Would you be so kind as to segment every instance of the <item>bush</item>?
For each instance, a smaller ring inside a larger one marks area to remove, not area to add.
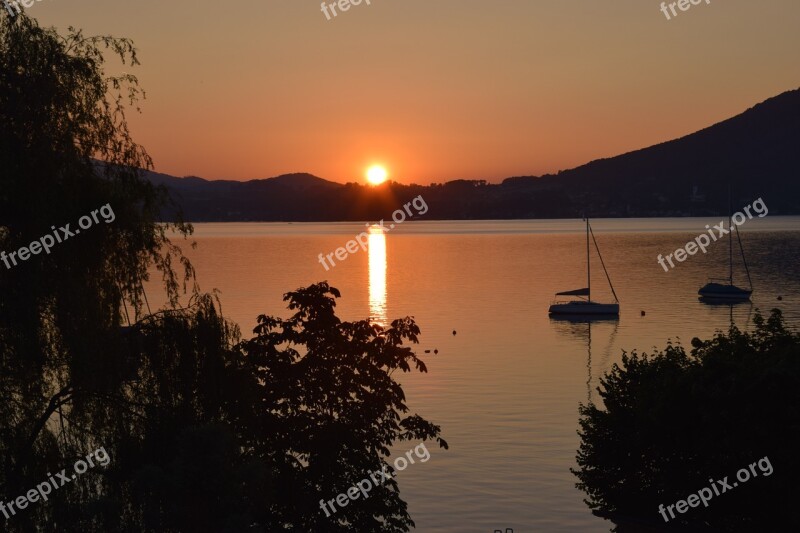
[[[577,455],[577,487],[588,495],[586,502],[595,513],[621,523],[629,521],[665,524],[658,511],[659,504],[670,505],[711,484],[709,479],[734,479],[737,471],[767,456],[775,471],[770,477],[758,476],[711,500],[708,505],[690,509],[669,522],[684,527],[708,526],[717,531],[750,531],[767,526],[783,529],[800,527],[800,521],[793,509],[800,440],[800,335],[787,330],[780,310],[773,310],[768,320],[757,314],[754,333],[743,333],[735,327],[705,342],[694,338],[690,355],[680,345],[672,345],[653,355],[623,354],[622,366],[615,365],[601,380],[600,393],[606,409],[591,404],[580,406],[581,445]]]

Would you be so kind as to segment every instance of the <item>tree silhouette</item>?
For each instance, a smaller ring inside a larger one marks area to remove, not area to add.
[[[295,531],[406,531],[412,523],[392,481],[357,508],[347,508],[346,520],[324,518],[316,502],[336,495],[353,479],[366,477],[366,468],[382,464],[390,445],[401,440],[439,438],[439,428],[415,416],[401,417],[407,410],[401,388],[390,377],[392,370],[426,369],[404,342],[416,342],[417,328],[412,319],[398,320],[386,331],[365,322],[342,323],[333,315],[332,288],[323,283],[286,295],[296,315],[286,322],[261,316],[255,338],[242,344],[238,328],[223,318],[214,297],[198,291],[192,266],[169,237],[171,231],[186,238],[192,232],[164,191],[142,178],[142,170],[152,168],[149,156],[129,135],[124,114],[143,96],[133,75],[107,76],[103,54],[109,51],[126,65],[139,64],[132,42],[107,36],[89,37],[72,28],[64,38],[52,29],[43,29],[23,13],[13,18],[0,11],[0,251],[12,252],[36,240],[108,203],[115,216],[11,267],[0,265],[0,501],[9,502],[101,446],[111,458],[109,465],[91,469],[61,489],[3,521],[3,531],[127,532],[158,531],[184,532]],[[169,305],[151,314],[142,287],[153,269],[161,274]],[[165,208],[179,214],[172,223],[159,222]],[[188,291],[189,305],[180,308],[179,297]],[[274,330],[290,323],[294,330]]]
[[[327,517],[320,508],[318,501],[333,498],[377,470],[394,470],[385,459],[393,442],[435,439],[446,449],[448,444],[440,437],[440,428],[416,415],[404,416],[408,412],[402,387],[391,377],[396,370],[427,372],[426,366],[405,343],[418,343],[419,329],[411,317],[395,320],[387,330],[368,321],[342,322],[334,315],[335,298],[340,296],[339,291],[324,282],[286,294],[284,299],[296,313],[287,320],[261,315],[255,330],[256,336],[240,345],[263,386],[260,391],[261,412],[274,440],[257,452],[262,458],[277,449],[291,457],[293,468],[292,490],[279,505],[291,511],[300,521],[291,520],[292,530],[352,532],[373,531],[403,532],[413,525],[394,479],[374,488],[370,498],[339,509],[333,517]]]
[[[653,355],[626,354],[601,381],[600,391],[605,409],[592,404],[581,406],[581,445],[577,457],[579,468],[574,471],[593,511],[624,526],[640,524],[665,525],[658,506],[673,504],[727,476],[733,481],[738,471],[767,456],[775,472],[767,476],[761,475],[715,497],[706,506],[702,505],[670,518],[668,525],[717,531],[796,530],[800,525],[792,504],[796,494],[796,478],[800,471],[797,450],[800,443],[800,419],[796,410],[800,402],[800,335],[786,329],[780,310],[774,310],[768,320],[757,314],[753,333],[740,332],[736,327],[705,342],[695,338],[689,355],[681,345],[671,345]]]
[[[166,192],[139,178],[140,171],[151,164],[146,152],[130,139],[125,120],[126,105],[135,105],[139,94],[134,76],[106,76],[102,51],[107,48],[125,64],[138,64],[131,42],[110,37],[87,37],[72,29],[66,37],[40,27],[23,13],[13,18],[0,13],[0,236],[0,249],[9,253],[54,232],[54,228],[69,224],[107,204],[115,216],[112,224],[101,221],[86,231],[16,265],[0,265],[0,391],[2,398],[0,425],[0,493],[11,499],[46,478],[47,471],[56,471],[103,444],[83,426],[110,409],[104,399],[121,393],[135,370],[126,356],[124,329],[120,328],[125,300],[137,317],[143,309],[143,286],[150,265],[161,271],[170,301],[176,304],[181,282],[172,265],[184,261],[184,281],[191,281],[194,271],[167,237],[171,229],[187,236],[192,228],[182,223],[157,224],[158,211],[168,202]],[[27,530],[60,512],[56,504],[32,506],[6,528]],[[71,491],[72,498],[87,502],[97,491],[97,476],[88,473],[79,490]]]

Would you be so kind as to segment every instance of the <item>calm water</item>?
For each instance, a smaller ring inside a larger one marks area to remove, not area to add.
[[[781,308],[794,328],[800,326],[800,217],[768,217],[748,221],[740,228],[755,289],[752,305],[710,306],[698,302],[696,292],[709,276],[727,277],[728,241],[713,243],[707,255],[694,255],[667,273],[656,262],[657,255],[671,253],[720,219],[634,219],[593,221],[592,225],[622,306],[620,320],[589,325],[551,321],[546,312],[554,292],[585,286],[585,234],[580,220],[539,221],[407,222],[385,235],[371,234],[368,251],[358,251],[326,273],[316,256],[333,252],[365,227],[361,224],[196,224],[197,249],[188,253],[196,266],[202,290],[220,289],[223,312],[240,325],[248,337],[259,313],[288,317],[282,298],[284,292],[325,279],[343,292],[337,310],[343,320],[414,316],[422,330],[420,352],[429,368],[429,374],[402,376],[411,409],[441,426],[451,448],[447,451],[432,448],[430,461],[411,465],[397,477],[418,531],[461,533],[513,528],[515,532],[608,531],[611,524],[590,515],[568,469],[576,463],[578,404],[593,395],[597,377],[620,360],[621,350],[651,351],[671,338],[688,346],[693,336],[708,337],[734,320],[739,327],[751,327],[755,309]],[[612,301],[598,260],[592,256],[594,300]],[[734,277],[746,280],[740,261]],[[438,348],[439,355],[421,353]]]

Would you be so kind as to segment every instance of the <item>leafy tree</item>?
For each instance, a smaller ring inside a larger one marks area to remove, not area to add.
[[[69,223],[75,229],[78,219],[107,204],[115,218],[110,224],[101,220],[91,228],[15,265],[0,264],[0,447],[0,494],[12,497],[98,447],[115,444],[99,438],[109,429],[103,425],[135,404],[130,384],[140,370],[129,346],[136,336],[121,326],[124,317],[134,321],[143,315],[143,285],[152,266],[162,274],[169,301],[176,306],[182,280],[172,266],[182,263],[184,287],[193,280],[193,269],[167,235],[172,231],[187,236],[192,227],[182,222],[158,223],[159,212],[169,201],[165,191],[140,178],[142,169],[152,166],[146,151],[131,139],[126,124],[126,110],[142,96],[134,75],[108,76],[104,69],[104,51],[109,50],[125,65],[139,64],[132,42],[107,36],[87,37],[73,29],[64,38],[51,29],[44,29],[24,14],[11,18],[0,9],[0,250],[9,253],[29,244]],[[8,530],[34,531],[34,524],[49,524],[59,517],[60,530],[73,527],[81,504],[92,500],[102,487],[94,471],[81,478],[80,487],[62,496],[70,511],[56,504],[32,506],[6,526]]]
[[[334,315],[335,299],[340,292],[324,282],[286,294],[284,299],[296,313],[287,320],[261,315],[254,331],[257,335],[240,346],[262,384],[260,400],[265,425],[271,427],[273,440],[264,448],[254,450],[261,457],[267,457],[277,449],[291,456],[294,469],[291,479],[291,487],[275,505],[275,509],[295,531],[361,532],[368,531],[404,532],[414,525],[399,494],[397,483],[393,479],[373,489],[369,497],[338,509],[335,515],[328,518],[320,508],[319,501],[333,498],[377,470],[394,471],[386,459],[390,454],[389,447],[396,442],[435,439],[446,449],[448,444],[440,437],[440,428],[417,415],[409,415],[402,387],[392,378],[393,372],[427,371],[426,366],[406,344],[418,342],[419,328],[411,317],[394,320],[387,329],[368,321],[342,322]]]
[[[616,365],[601,380],[600,392],[605,409],[592,404],[581,406],[581,445],[577,456],[579,487],[588,495],[587,505],[596,513],[623,525],[649,523],[665,525],[657,506],[673,504],[712,484],[708,480],[735,479],[736,473],[766,456],[775,471],[770,475],[761,474],[714,498],[709,503],[670,518],[669,524],[685,528],[706,526],[715,531],[796,530],[800,522],[793,508],[796,480],[800,467],[797,451],[800,444],[800,335],[787,330],[781,312],[775,309],[767,320],[757,314],[753,333],[742,332],[735,327],[706,341],[694,339],[689,355],[681,345],[672,345],[652,355],[624,354],[621,367]]]
[[[354,531],[406,531],[412,524],[394,481],[332,520],[323,516],[317,500],[332,497],[384,463],[389,446],[399,440],[439,439],[439,428],[416,416],[407,416],[402,388],[390,378],[394,370],[426,369],[405,343],[415,343],[419,332],[412,319],[397,320],[386,331],[366,322],[342,323],[333,315],[335,289],[323,283],[286,295],[297,314],[287,322],[261,316],[255,338],[241,343],[239,330],[219,314],[215,297],[198,291],[192,266],[168,235],[189,236],[192,231],[164,191],[141,177],[153,165],[145,150],[131,139],[124,116],[143,96],[133,75],[107,76],[104,55],[109,51],[127,66],[139,64],[132,42],[107,36],[89,37],[71,28],[65,38],[22,14],[11,19],[0,9],[0,251],[12,252],[42,237],[106,204],[113,210],[114,221],[101,222],[37,255],[0,270],[0,498],[6,503],[101,446],[111,458],[109,466],[93,468],[53,494],[3,521],[3,531],[127,532]],[[169,305],[152,315],[142,289],[151,271],[160,272]],[[175,222],[163,223],[159,218],[164,211],[178,212]],[[190,291],[188,307],[179,307],[181,293]]]
[[[367,321],[341,322],[333,312],[339,291],[324,282],[288,293],[284,297],[295,314],[287,320],[261,315],[253,338],[234,344],[238,332],[218,316],[211,297],[200,297],[190,314],[183,310],[143,321],[137,330],[135,390],[125,404],[134,412],[110,411],[117,418],[98,424],[107,441],[120,442],[113,479],[102,495],[103,522],[86,510],[100,531],[227,531],[404,532],[414,525],[394,479],[372,489],[369,498],[352,503],[329,518],[321,509],[318,500],[334,498],[376,470],[392,471],[389,447],[399,442],[435,439],[446,449],[439,427],[408,411],[401,386],[392,377],[393,371],[427,370],[408,345],[416,343],[419,330],[412,318],[396,320],[386,329]],[[85,531],[90,523],[80,522]]]

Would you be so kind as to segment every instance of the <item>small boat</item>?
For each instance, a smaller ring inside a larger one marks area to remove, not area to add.
[[[729,276],[726,280],[712,279],[698,291],[701,300],[705,302],[712,303],[718,302],[722,303],[741,302],[748,301],[753,291],[752,287],[752,283],[746,261],[740,235],[737,227],[732,220],[729,206]],[[737,287],[733,282],[733,250],[732,237],[735,229],[742,258],[747,275],[749,287],[748,289]]]
[[[752,289],[744,289],[736,286],[731,283],[725,284],[710,281],[697,292],[702,298],[729,301],[744,301],[749,300],[752,293]]]
[[[566,301],[553,301],[549,308],[549,314],[555,316],[570,316],[574,315],[585,316],[619,316],[619,302],[604,263],[589,223],[588,217],[586,217],[587,283],[587,287],[568,291],[558,292],[555,296],[576,296],[582,299]],[[589,236],[591,235],[593,241],[611,289],[615,299],[615,303],[602,303],[591,301],[590,253]]]

